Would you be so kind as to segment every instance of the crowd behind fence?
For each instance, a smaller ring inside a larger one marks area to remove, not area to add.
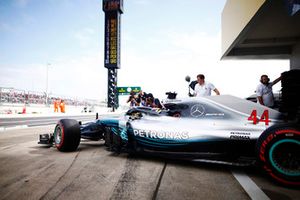
[[[54,100],[60,99],[64,100],[64,101],[66,105],[81,106],[101,106],[106,105],[104,104],[106,103],[95,100],[91,100],[85,99],[86,100],[81,100],[74,98],[57,95],[52,95],[52,94],[47,97],[46,93],[33,91],[29,91],[12,88],[4,87],[0,87],[0,104],[6,104],[4,103],[11,104],[45,104],[43,105],[49,104],[53,104]]]

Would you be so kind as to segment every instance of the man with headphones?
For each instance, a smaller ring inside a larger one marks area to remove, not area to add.
[[[281,80],[281,76],[273,81],[274,82],[270,82],[270,80],[267,75],[262,75],[260,80],[260,84],[258,85],[256,90],[257,98],[257,102],[268,107],[271,107],[271,109],[274,105],[274,97],[272,89],[272,86],[279,82]]]

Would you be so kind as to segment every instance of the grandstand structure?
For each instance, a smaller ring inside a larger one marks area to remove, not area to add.
[[[46,93],[34,91],[29,91],[18,89],[6,87],[0,87],[0,105],[11,104],[35,105],[40,104],[38,105],[43,105],[47,106],[47,101],[50,106],[55,100],[60,99],[64,100],[64,101],[66,105],[77,106],[102,106],[106,105],[106,102],[102,102],[97,100],[85,99],[81,99],[69,97],[67,97],[59,95],[48,95],[48,98],[46,94]]]

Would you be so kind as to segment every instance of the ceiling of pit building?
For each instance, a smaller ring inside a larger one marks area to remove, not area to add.
[[[224,49],[222,59],[231,58],[251,58],[260,59],[289,58],[289,56],[292,52],[293,46],[300,42],[300,11],[296,12],[295,14],[291,15],[284,0],[266,0],[259,8],[255,14],[239,34],[228,48]],[[231,27],[224,27],[229,29]]]

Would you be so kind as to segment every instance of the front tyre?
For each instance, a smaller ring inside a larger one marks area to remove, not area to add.
[[[286,124],[284,125],[276,125],[269,128],[265,130],[259,138],[257,142],[257,148],[258,158],[261,163],[264,170],[276,181],[281,184],[289,186],[300,186],[300,129],[299,125],[293,124]]]
[[[59,120],[55,128],[53,136],[54,136],[54,142],[56,147],[59,151],[66,152],[75,151],[79,145],[81,136],[79,123],[75,120],[71,119],[62,119],[60,120]]]

